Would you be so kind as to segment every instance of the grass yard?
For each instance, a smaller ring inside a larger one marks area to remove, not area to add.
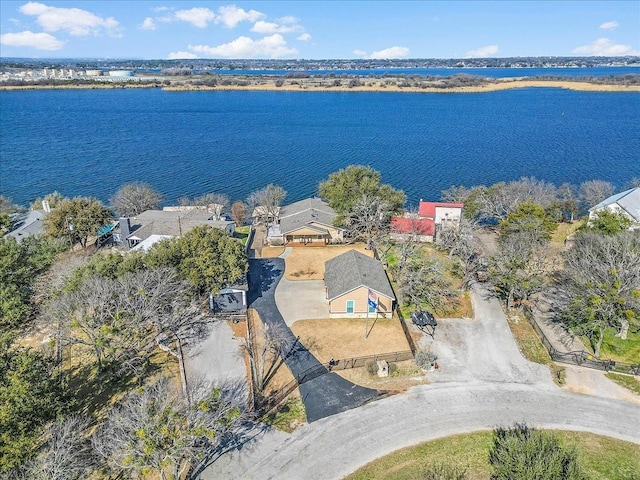
[[[510,315],[508,318],[508,323],[514,337],[521,353],[528,360],[539,364],[548,365],[552,363],[551,358],[533,328],[524,316],[520,315]]]
[[[365,340],[365,329],[366,319],[361,319],[339,319],[301,320],[294,323],[292,329],[294,335],[299,336],[302,343],[322,362],[328,362],[332,357],[336,360],[385,353],[410,350],[409,346],[398,319],[378,319],[370,318],[368,322],[369,334]]]
[[[477,432],[472,434],[453,436],[403,449],[374,461],[346,477],[345,480],[379,480],[392,478],[396,480],[424,480],[424,471],[430,466],[438,464],[458,465],[467,469],[467,479],[488,480],[491,474],[491,467],[488,461],[488,454],[492,441],[492,432]],[[563,445],[573,445],[577,446],[579,461],[589,478],[604,480],[635,480],[640,469],[640,445],[588,433],[555,431]]]
[[[609,379],[636,394],[640,396],[640,381],[637,377],[610,372],[606,374]]]
[[[264,416],[262,419],[263,422],[285,432],[290,433],[298,427],[306,422],[306,413],[304,405],[300,398],[292,396],[276,411]]]
[[[350,245],[345,245],[321,247],[292,247],[292,251],[287,257],[285,263],[285,277],[289,280],[320,280],[324,279],[325,263],[326,261],[350,250],[356,250],[373,258],[373,251],[365,249],[365,244],[359,243]]]
[[[378,319],[374,324],[374,319],[369,319],[370,335],[364,339],[366,319],[345,319],[303,320],[295,322],[292,327],[294,334],[300,337],[300,341],[322,362],[328,362],[332,357],[336,360],[409,350],[409,346],[398,319]],[[335,370],[335,373],[356,384],[367,387],[385,390],[397,391],[404,390],[414,385],[429,383],[423,373],[412,360],[396,363],[390,377],[380,378],[367,372],[366,368]]]
[[[544,365],[546,365],[550,368],[554,382],[561,386],[565,384],[565,369],[553,362],[551,358],[530,323],[522,316],[510,316],[508,319],[508,324],[521,353],[527,360]]]
[[[605,331],[604,339],[601,348],[600,359],[609,359],[626,363],[635,364],[640,363],[640,333],[632,333],[630,331],[626,340],[615,338],[616,330],[611,327]],[[585,345],[589,345],[588,340]]]

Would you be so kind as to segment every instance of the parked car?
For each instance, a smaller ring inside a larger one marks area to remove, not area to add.
[[[411,314],[412,320],[418,327],[430,326],[434,327],[437,326],[437,322],[434,317],[430,312],[426,311],[416,311]]]

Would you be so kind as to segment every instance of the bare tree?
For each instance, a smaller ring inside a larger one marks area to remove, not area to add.
[[[285,198],[287,193],[282,187],[273,184],[269,184],[265,187],[255,191],[250,194],[247,199],[247,203],[254,211],[257,215],[260,221],[264,221],[267,225],[272,221],[277,221],[279,215],[280,207]]]
[[[450,283],[444,275],[444,269],[437,260],[426,257],[418,245],[412,242],[403,242],[400,246],[400,255],[396,264],[391,270],[398,284],[399,301],[406,305],[412,305],[418,308],[428,308],[439,311],[447,310],[455,304],[457,296]]]
[[[125,217],[135,216],[147,210],[155,209],[159,208],[162,196],[148,184],[141,182],[133,182],[121,186],[110,200],[118,215]]]
[[[591,340],[598,357],[606,327],[614,327],[618,332],[616,336],[626,340],[630,324],[640,324],[640,299],[638,295],[640,288],[640,237],[637,233],[626,232],[611,236],[604,236],[596,233],[584,232],[576,237],[573,248],[566,253],[565,266],[560,278],[560,287],[566,295],[563,317],[575,333],[586,334]]]
[[[457,186],[453,185],[448,189],[441,191],[441,199],[443,202],[464,203],[467,199],[471,191],[471,189],[464,186]]]
[[[229,198],[226,194],[220,193],[208,193],[201,196],[194,198],[192,205],[198,206],[207,207],[208,211],[214,215],[218,219],[220,219],[225,209],[229,203]]]
[[[92,443],[97,454],[105,460],[112,470],[136,475],[151,470],[165,480],[179,480],[191,466],[212,451],[227,434],[238,428],[243,418],[245,396],[239,394],[238,387],[228,388],[224,385],[218,387],[198,381],[190,396],[194,399],[191,405],[186,404],[165,378],[141,391],[135,392],[110,411],[106,421],[93,436]]]
[[[608,182],[600,180],[591,180],[581,184],[580,189],[580,199],[586,209],[593,207],[613,194],[614,190],[614,186]]]
[[[438,236],[438,245],[446,250],[450,257],[456,257],[460,260],[463,284],[467,287],[473,279],[476,272],[485,268],[486,259],[483,258],[481,242],[477,239],[477,234],[480,228],[474,221],[463,217],[456,228],[447,228],[442,230]]]
[[[557,196],[557,190],[554,185],[531,177],[524,177],[519,180],[507,183],[500,182],[488,187],[475,187],[467,194],[467,199],[473,203],[473,208],[478,218],[482,220],[504,220],[520,203],[531,202],[547,207],[553,204]]]
[[[231,217],[235,222],[237,227],[244,225],[247,217],[247,207],[245,203],[241,201],[237,201],[232,204],[231,209]]]
[[[257,336],[254,331],[250,338],[245,342],[243,346],[247,353],[249,358],[251,370],[253,386],[253,390],[257,397],[255,401],[260,402],[270,381],[278,370],[282,365],[285,357],[291,350],[294,347],[291,335],[287,330],[277,324],[269,325],[263,322],[261,332]]]
[[[498,253],[489,258],[489,274],[498,293],[505,301],[508,310],[515,302],[527,301],[534,294],[540,291],[544,286],[546,274],[550,271],[550,258],[546,240],[542,239],[536,231],[521,231],[500,238]]]
[[[365,242],[372,248],[377,248],[389,234],[390,224],[390,220],[393,212],[390,204],[379,198],[365,194],[360,199],[355,202],[347,213],[343,223],[346,228],[348,238],[352,241],[360,240]]]
[[[27,478],[34,480],[70,480],[83,479],[89,476],[93,461],[90,442],[87,435],[87,429],[89,425],[88,419],[75,415],[56,422],[47,428],[44,435],[45,443],[36,458],[28,464],[26,469],[28,473]]]
[[[186,282],[179,280],[175,271],[168,268],[146,269],[114,279],[93,276],[86,279],[73,291],[65,293],[52,303],[49,313],[54,319],[61,319],[61,331],[64,343],[84,345],[92,349],[100,371],[111,365],[119,371],[135,371],[146,363],[154,348],[175,340],[181,342],[187,334],[201,337],[207,323],[202,311],[192,300],[190,287]]]

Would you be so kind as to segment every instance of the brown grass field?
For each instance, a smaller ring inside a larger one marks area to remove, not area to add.
[[[322,247],[296,247],[292,248],[292,252],[287,256],[285,263],[285,277],[289,280],[322,280],[324,277],[325,263],[326,261],[350,250],[356,250],[373,258],[373,251],[365,249],[365,243],[356,243],[349,245],[332,246]]]
[[[332,358],[341,359],[410,350],[409,346],[401,326],[396,318],[390,319],[378,319],[370,318],[368,322],[369,336],[365,339],[365,331],[366,319],[338,319],[304,320],[295,322],[292,327],[293,334],[300,337],[300,341],[322,362],[327,362]]]

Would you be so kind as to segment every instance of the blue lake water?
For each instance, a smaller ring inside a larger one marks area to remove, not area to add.
[[[315,194],[318,183],[332,172],[351,164],[368,164],[382,173],[383,181],[405,191],[413,205],[421,198],[438,199],[442,190],[454,184],[471,186],[532,176],[559,184],[565,182],[577,184],[590,179],[604,179],[622,188],[632,177],[640,177],[640,93],[577,92],[545,87],[476,94],[460,94],[324,92],[193,92],[173,93],[152,89],[78,90],[0,92],[0,193],[22,204],[57,189],[66,196],[91,195],[106,201],[122,183],[145,180],[165,195],[168,204],[180,197],[213,192],[225,192],[233,200],[246,198],[248,193],[269,183],[279,184],[289,192],[287,202]]]

